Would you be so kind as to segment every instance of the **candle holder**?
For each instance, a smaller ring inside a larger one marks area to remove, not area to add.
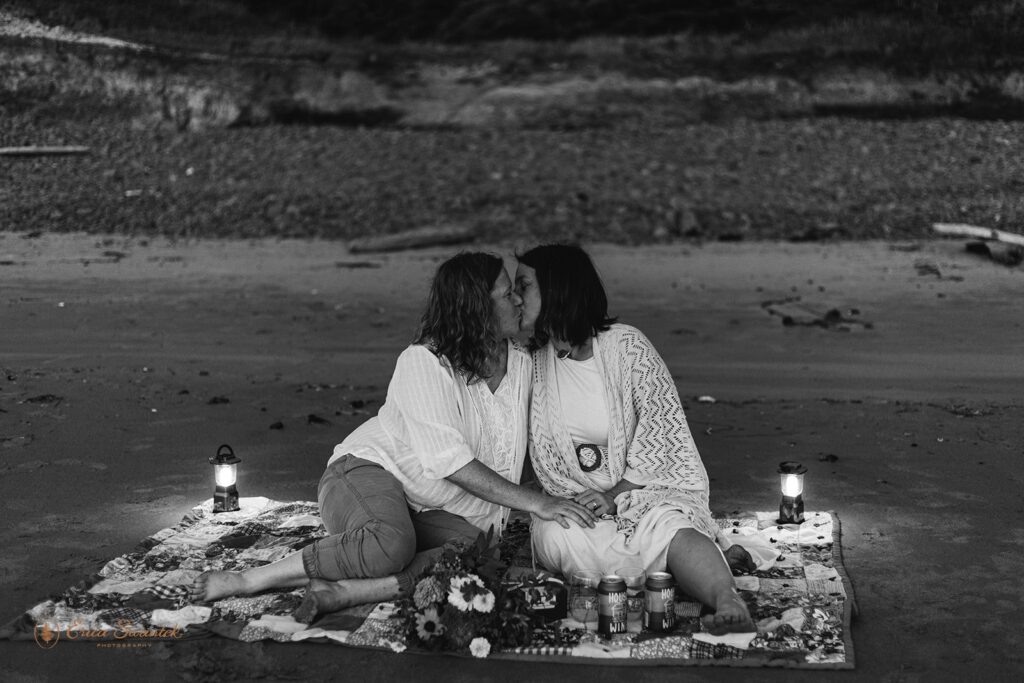
[[[779,464],[778,472],[780,476],[780,482],[782,497],[779,510],[778,524],[799,524],[804,522],[804,505],[802,497],[803,487],[803,476],[806,471],[806,467],[799,463],[790,461],[785,461]]]
[[[213,513],[236,511],[240,509],[238,492],[236,487],[237,475],[237,464],[242,461],[234,454],[229,445],[225,444],[219,447],[215,456],[208,459],[214,467],[215,481],[216,486],[213,501]]]

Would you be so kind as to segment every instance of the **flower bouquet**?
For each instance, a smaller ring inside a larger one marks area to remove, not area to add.
[[[486,535],[481,533],[476,542],[468,546],[453,544],[445,546],[440,556],[418,579],[412,597],[399,602],[399,615],[404,620],[407,642],[430,649],[469,653],[477,657],[486,657],[492,650],[530,644],[537,617],[532,614],[526,596],[514,586],[503,584],[502,578],[507,567],[501,560],[498,546],[492,545],[493,533],[493,528]]]

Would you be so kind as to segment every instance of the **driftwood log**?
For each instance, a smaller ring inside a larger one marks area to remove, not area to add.
[[[947,236],[962,237],[968,237],[978,239],[991,240],[1024,247],[1024,236],[995,229],[962,224],[935,223],[932,228],[936,233]]]
[[[90,147],[80,146],[26,146],[24,147],[0,147],[0,157],[27,156],[79,155],[86,154],[90,151]]]
[[[471,228],[464,226],[440,226],[416,229],[392,234],[361,238],[353,240],[348,245],[349,253],[362,253],[396,251],[400,250],[466,243],[475,239]]]

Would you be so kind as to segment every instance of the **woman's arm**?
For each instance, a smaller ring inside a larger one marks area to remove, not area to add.
[[[556,521],[567,529],[571,521],[592,528],[597,518],[592,511],[568,499],[557,498],[508,481],[476,459],[462,432],[464,422],[456,399],[455,376],[424,348],[411,347],[399,357],[394,378],[389,388],[388,399],[394,401],[403,414],[411,446],[422,464],[424,476],[431,479],[446,479],[481,499],[507,507],[529,511],[544,519]]]
[[[542,519],[556,521],[564,528],[569,528],[571,521],[582,527],[593,527],[599,517],[593,511],[573,500],[554,497],[536,490],[514,484],[497,474],[477,460],[473,460],[445,478],[483,500],[515,509],[521,509],[535,514]]]

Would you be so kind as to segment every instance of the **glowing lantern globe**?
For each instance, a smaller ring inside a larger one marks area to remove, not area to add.
[[[210,458],[209,462],[214,465],[215,482],[216,486],[214,495],[213,512],[227,512],[239,510],[239,495],[236,487],[237,475],[237,464],[242,461],[234,455],[233,451],[229,445],[225,444],[219,447],[216,456]]]
[[[787,461],[780,463],[779,469],[782,498],[780,505],[778,524],[801,524],[804,520],[804,504],[802,499],[803,485],[803,476],[806,471],[806,467],[796,462]]]

